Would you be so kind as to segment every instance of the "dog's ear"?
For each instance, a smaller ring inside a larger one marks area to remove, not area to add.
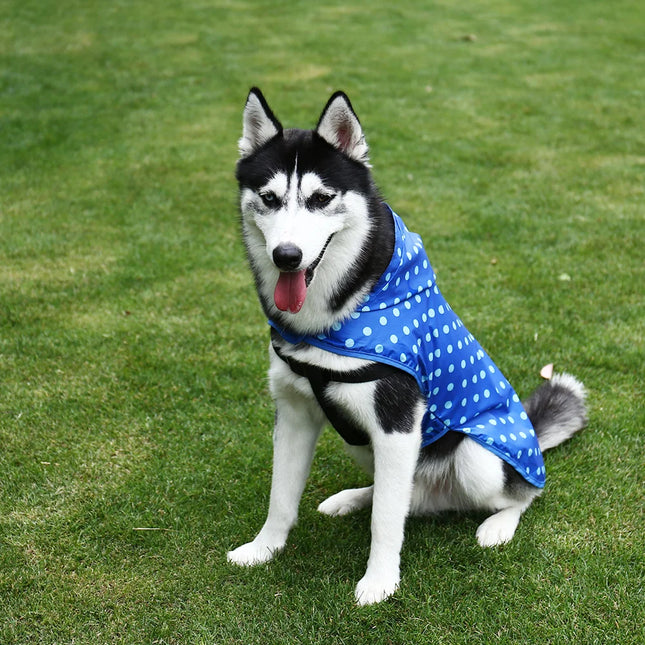
[[[350,157],[369,167],[368,158],[368,147],[359,121],[347,96],[342,92],[336,92],[329,100],[320,117],[316,131],[323,139]]]
[[[243,133],[238,143],[238,147],[241,158],[247,157],[271,139],[282,134],[283,129],[281,124],[273,114],[260,90],[254,87],[250,91],[245,105],[243,117]]]

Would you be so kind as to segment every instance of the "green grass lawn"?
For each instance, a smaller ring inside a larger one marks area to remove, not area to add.
[[[402,0],[389,6],[372,2],[200,2],[3,0],[0,14],[0,643],[163,643],[167,644],[366,643],[635,644],[645,642],[644,440],[645,224],[645,6],[641,1],[493,0],[465,3]],[[393,208],[424,238],[443,293],[522,395],[538,384],[540,367],[549,362],[580,377],[589,388],[590,424],[584,432],[547,456],[547,492],[526,514],[511,545],[483,552],[474,539],[478,515],[414,519],[407,526],[400,591],[385,604],[360,610],[353,606],[353,587],[364,571],[369,545],[369,512],[331,521],[314,510],[325,496],[367,480],[345,455],[333,431],[324,433],[289,547],[272,564],[247,571],[226,565],[226,550],[252,538],[264,519],[268,500],[273,412],[265,377],[268,334],[240,244],[233,173],[243,105],[250,85],[259,85],[286,126],[312,126],[333,89],[348,91],[366,130],[377,180]]]

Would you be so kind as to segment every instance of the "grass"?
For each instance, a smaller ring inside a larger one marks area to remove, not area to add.
[[[403,0],[391,6],[364,2],[95,2],[4,0],[0,14],[0,575],[0,643],[13,643],[589,643],[626,645],[644,642],[643,438],[645,113],[645,9],[639,2],[484,0],[463,5]],[[318,516],[314,507],[328,494],[364,481],[331,431],[323,435],[299,519],[285,553],[269,566],[243,571],[226,565],[226,550],[252,537],[265,517],[270,471],[272,407],[265,380],[267,334],[239,240],[233,172],[244,98],[250,85],[259,84],[285,125],[313,125],[331,90],[347,90],[367,131],[376,178],[393,207],[424,236],[444,294],[522,394],[536,385],[539,367],[549,362],[582,378],[590,391],[591,417],[588,430],[548,456],[548,492],[525,516],[512,544],[483,552],[473,540],[479,516],[450,516],[408,522],[401,589],[387,604],[358,610],[351,597],[368,555],[369,513],[335,521]]]

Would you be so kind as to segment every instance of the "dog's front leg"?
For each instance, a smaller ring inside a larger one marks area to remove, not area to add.
[[[268,515],[264,525],[254,540],[228,553],[228,561],[248,566],[268,561],[284,547],[290,530],[297,520],[299,502],[308,476],[315,447],[323,422],[323,418],[315,403],[303,396],[292,392],[290,396],[276,397],[276,418],[273,443],[273,472]]]
[[[400,554],[403,542],[405,522],[409,509],[413,485],[413,478],[419,452],[420,438],[419,433],[413,432],[404,434],[396,432],[386,434],[381,432],[372,439],[374,453],[374,484],[371,525],[371,548],[366,573],[356,587],[355,593],[357,605],[366,605],[380,602],[392,594],[398,588],[400,577]]]

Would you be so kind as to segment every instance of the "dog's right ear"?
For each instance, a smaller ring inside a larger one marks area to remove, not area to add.
[[[238,143],[238,147],[241,158],[248,157],[264,144],[273,138],[282,134],[283,129],[281,124],[272,112],[260,90],[255,87],[250,90],[245,106],[243,117],[243,133]]]

